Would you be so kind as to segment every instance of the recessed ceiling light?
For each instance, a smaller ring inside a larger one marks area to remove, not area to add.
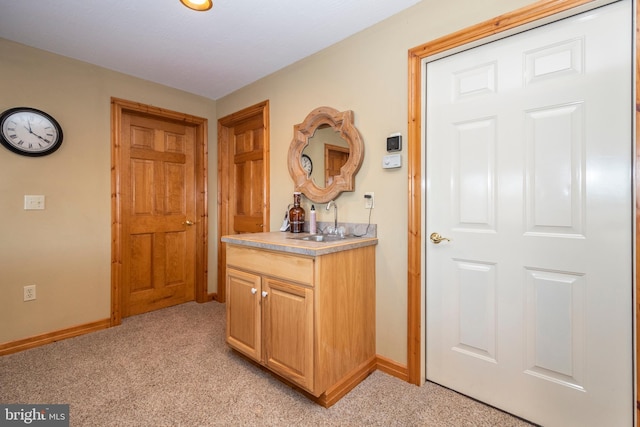
[[[191,9],[198,11],[204,11],[208,10],[212,8],[213,4],[212,0],[180,0],[185,6]]]

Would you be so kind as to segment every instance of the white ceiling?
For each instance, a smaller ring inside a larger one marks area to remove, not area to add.
[[[183,7],[179,0],[13,0],[0,3],[0,37],[159,83],[213,99],[217,99],[335,43],[415,4],[421,0],[214,0],[214,7],[206,12],[196,12]]]

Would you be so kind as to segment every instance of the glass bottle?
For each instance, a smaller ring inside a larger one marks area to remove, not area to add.
[[[304,231],[305,211],[300,205],[301,192],[294,192],[294,205],[289,211],[289,219],[291,227],[291,232],[296,233],[300,233]]]

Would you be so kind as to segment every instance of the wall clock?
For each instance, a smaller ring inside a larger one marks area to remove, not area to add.
[[[310,176],[312,172],[313,166],[311,159],[308,155],[304,154],[302,154],[301,159],[302,167],[305,172],[306,172],[307,176]]]
[[[0,114],[0,143],[15,153],[27,156],[42,156],[50,154],[57,150],[61,145],[63,138],[62,128],[54,118],[45,112],[33,108],[25,107],[18,107],[6,110]]]

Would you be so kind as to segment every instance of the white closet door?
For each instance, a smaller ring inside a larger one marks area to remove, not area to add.
[[[633,110],[631,1],[623,1],[429,63],[427,67],[426,167],[427,379],[546,426],[631,426],[633,418],[633,288],[632,118]],[[449,239],[436,244],[428,238],[432,232]]]

